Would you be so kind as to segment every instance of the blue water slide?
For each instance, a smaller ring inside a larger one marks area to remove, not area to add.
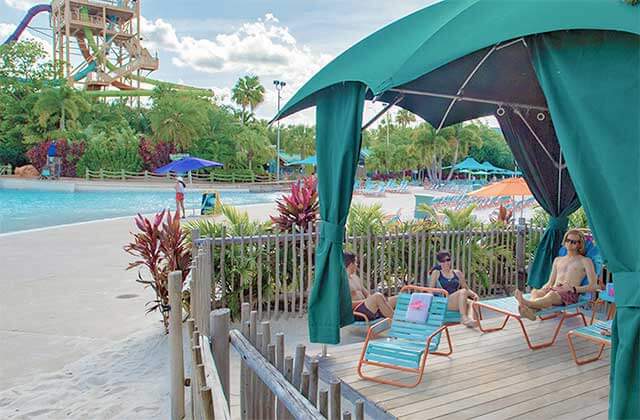
[[[51,6],[48,4],[40,4],[34,6],[30,8],[25,16],[22,20],[18,25],[12,34],[4,41],[3,45],[12,42],[17,41],[21,35],[28,26],[32,19],[37,15],[44,12],[51,13]]]

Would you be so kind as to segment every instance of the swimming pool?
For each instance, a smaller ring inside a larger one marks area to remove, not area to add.
[[[139,192],[105,191],[64,192],[50,191],[7,189],[0,189],[0,233],[12,232],[58,225],[132,215],[158,212],[165,208],[175,209],[174,193],[170,191],[150,191]],[[283,193],[258,193],[223,191],[219,193],[224,204],[237,205],[255,204],[272,202]],[[199,207],[201,196],[199,192],[188,192],[184,200],[188,215],[192,214],[190,208]]]

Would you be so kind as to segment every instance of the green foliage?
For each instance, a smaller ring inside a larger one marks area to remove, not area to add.
[[[260,82],[258,76],[252,75],[248,75],[240,78],[236,83],[232,89],[232,100],[242,107],[241,119],[242,123],[246,123],[246,109],[249,108],[252,115],[254,111],[264,100],[265,89]]]
[[[386,216],[382,209],[382,205],[378,203],[370,205],[354,203],[351,207],[348,217],[347,224],[347,232],[351,235],[366,235],[369,231],[373,235],[377,235],[382,234],[385,230],[385,226]]]
[[[568,228],[589,228],[588,220],[584,210],[581,206],[578,210],[569,216]],[[547,228],[550,218],[549,214],[540,207],[535,207],[533,213],[530,223],[531,222],[532,226]]]
[[[157,140],[164,140],[172,142],[176,145],[179,151],[186,151],[192,145],[195,140],[204,136],[209,122],[206,109],[211,105],[206,100],[188,95],[182,95],[176,91],[161,89],[157,89],[153,98],[154,102],[149,114],[149,120],[154,135]]]
[[[514,170],[514,157],[505,140],[501,133],[483,124],[475,124],[479,131],[478,133],[482,140],[481,145],[471,145],[468,155],[480,162],[488,161],[498,167]]]
[[[472,214],[472,213],[476,206],[472,205],[467,208],[458,210],[444,208],[442,212],[445,217],[446,223],[446,227],[451,230],[461,230],[478,227],[480,225]]]
[[[86,169],[95,170],[103,169],[112,170],[123,170],[133,172],[141,171],[143,163],[138,151],[139,141],[132,129],[127,126],[108,131],[97,132],[92,128],[87,129],[84,134],[88,137],[85,143],[85,153],[80,159],[77,165],[77,172],[81,176],[85,173]]]
[[[81,92],[62,84],[59,88],[47,88],[38,93],[38,98],[33,108],[33,113],[37,120],[39,125],[45,132],[46,138],[57,137],[65,137],[67,128],[72,129],[77,128],[77,122],[82,114],[91,111],[91,105]]]

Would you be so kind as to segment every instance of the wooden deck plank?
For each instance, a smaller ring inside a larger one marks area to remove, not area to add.
[[[554,346],[536,351],[529,350],[523,337],[518,323],[510,321],[502,332],[485,334],[459,326],[450,328],[454,350],[451,357],[429,356],[423,382],[415,388],[401,388],[363,380],[357,374],[356,367],[362,348],[362,343],[331,348],[334,356],[321,362],[320,368],[343,381],[354,396],[365,398],[387,416],[422,419],[443,417],[457,419],[485,416],[485,418],[567,418],[606,417],[608,409],[608,393],[609,353],[605,352],[602,360],[582,366],[576,366],[571,357],[566,340],[566,332],[583,324],[574,318],[566,321]],[[550,338],[557,324],[557,319],[543,322],[525,323],[533,340]],[[366,367],[368,372],[397,380],[409,376],[401,372],[387,371],[383,368]],[[579,354],[595,354],[596,348],[586,341],[577,343]]]

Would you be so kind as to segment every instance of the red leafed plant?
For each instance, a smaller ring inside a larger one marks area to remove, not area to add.
[[[145,170],[152,171],[171,162],[170,155],[176,152],[175,144],[162,141],[155,142],[147,138],[140,139],[138,152],[143,162],[143,166]]]
[[[147,268],[152,280],[146,280],[139,269],[137,281],[153,289],[156,295],[156,299],[148,303],[147,313],[157,310],[161,312],[165,329],[168,334],[168,274],[173,271],[181,271],[183,283],[187,276],[191,262],[191,254],[186,234],[180,227],[180,216],[177,212],[172,216],[170,211],[164,209],[151,220],[139,214],[135,219],[135,223],[140,232],[133,233],[134,240],[125,246],[123,250],[139,259],[128,265],[127,270],[142,267]]]
[[[272,222],[278,226],[281,231],[288,231],[295,227],[296,228],[304,231],[310,223],[314,224],[318,218],[319,203],[317,189],[317,180],[315,176],[311,176],[298,181],[292,185],[291,193],[288,195],[283,195],[281,199],[276,201],[279,214],[277,217],[271,216]]]
[[[64,177],[74,177],[77,175],[76,170],[77,163],[84,153],[85,149],[85,142],[71,142],[64,139],[59,139],[56,141],[57,147],[57,155],[61,161],[61,175]],[[48,158],[48,149],[52,141],[48,140],[35,145],[25,153],[35,168],[39,171],[46,165]]]

